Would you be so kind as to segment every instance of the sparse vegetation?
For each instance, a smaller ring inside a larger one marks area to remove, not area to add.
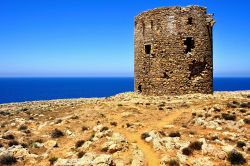
[[[203,143],[199,141],[195,141],[195,142],[190,143],[189,147],[194,150],[201,150],[202,148]]]
[[[101,149],[103,152],[107,152],[109,150],[107,146],[106,146]]]
[[[27,134],[31,133],[31,131],[27,129],[27,130],[22,131]]]
[[[15,140],[12,140],[8,142],[8,146],[11,147],[12,146],[19,145],[19,142]]]
[[[3,139],[10,140],[14,140],[15,138],[15,136],[11,134],[6,135],[2,136]]]
[[[161,107],[165,107],[165,103],[162,103],[157,106]]]
[[[85,154],[85,152],[81,151],[79,152],[78,152],[77,156],[78,158],[82,158]]]
[[[30,109],[25,112],[18,112],[23,106],[22,104],[0,105],[0,110],[12,113],[10,117],[0,116],[1,120],[0,125],[6,125],[1,129],[0,138],[0,148],[3,154],[13,155],[17,161],[16,165],[20,165],[25,164],[32,165],[36,163],[58,165],[60,159],[60,163],[76,163],[85,162],[94,163],[95,159],[103,156],[108,163],[114,164],[118,163],[131,164],[135,153],[142,151],[148,153],[158,153],[148,162],[146,158],[141,158],[144,163],[153,163],[156,161],[166,165],[179,166],[182,162],[194,165],[199,162],[201,165],[208,164],[231,165],[231,163],[243,163],[244,159],[248,161],[250,150],[248,139],[249,132],[248,128],[250,111],[249,108],[241,108],[239,104],[236,108],[227,108],[225,104],[235,98],[238,102],[247,101],[240,94],[234,95],[234,91],[227,96],[219,92],[212,95],[207,96],[202,94],[187,96],[176,97],[168,96],[145,96],[137,95],[133,98],[128,94],[119,96],[111,97],[107,100],[101,99],[90,99],[84,105],[84,99],[77,100],[77,104],[73,108],[69,107],[68,100],[62,100],[65,104],[55,101],[60,107],[54,107],[51,101],[41,101],[24,104]],[[222,116],[223,112],[231,116],[236,116],[236,121],[225,120]],[[159,105],[162,101],[166,101],[164,108],[165,111],[158,111]],[[232,148],[243,154],[241,156],[235,152],[231,154],[225,152]],[[190,104],[190,108],[186,109],[181,107],[182,102],[186,102]],[[79,120],[74,120],[70,119],[75,115],[79,115]],[[122,103],[124,107],[118,107],[117,103]],[[172,106],[173,110],[167,110],[168,106]],[[34,116],[34,120],[29,120],[29,116]],[[204,139],[208,146],[202,145]],[[133,105],[139,100],[139,106]],[[220,111],[216,111],[215,107],[219,107]],[[24,134],[30,130],[32,134]],[[219,119],[213,119],[216,115]],[[123,115],[134,115],[128,117]],[[185,157],[189,160],[184,161]],[[47,110],[47,106],[51,111]],[[30,111],[30,115],[26,113]]]
[[[211,140],[215,141],[216,140],[220,138],[217,136],[213,136],[212,135]]]
[[[226,136],[224,138],[225,141],[232,141],[232,139]]]
[[[185,124],[180,125],[184,128],[188,128],[189,127]]]
[[[246,124],[250,124],[250,118],[245,118],[244,121]]]
[[[214,112],[220,112],[221,110],[221,109],[217,107],[212,107],[214,108]]]
[[[141,139],[145,140],[147,137],[150,137],[149,133],[146,132],[141,134]]]
[[[128,128],[134,125],[130,123],[126,123],[126,127]]]
[[[28,108],[22,108],[23,109],[19,110],[23,112],[28,111]]]
[[[37,139],[33,142],[41,143],[45,142],[41,139]]]
[[[122,104],[118,104],[119,107],[124,106]]]
[[[161,130],[159,131],[158,131],[161,136],[165,137],[166,135],[167,134],[163,131]]]
[[[22,125],[17,129],[20,131],[24,131],[28,129],[28,126],[24,125]]]
[[[24,143],[21,143],[21,146],[24,148],[28,148],[28,144]]]
[[[227,103],[227,107],[230,108],[238,108],[236,107],[240,104],[238,102],[235,101]]]
[[[222,116],[222,118],[226,120],[230,120],[235,121],[236,119],[236,115],[232,115],[225,113],[223,113]]]
[[[189,131],[189,134],[194,135],[197,133],[194,131]]]
[[[1,111],[0,110],[0,115],[7,116],[11,114],[9,112]]]
[[[84,131],[88,130],[88,127],[84,126],[82,127],[82,131]]]
[[[162,107],[157,108],[161,111],[165,109]]]
[[[106,126],[105,126],[99,131],[102,132],[110,129]]]
[[[13,156],[9,155],[4,155],[0,157],[0,165],[9,165],[7,166],[12,165],[16,163],[17,163],[17,159]]]
[[[92,141],[95,136],[95,133],[92,133],[89,139],[88,140],[88,141]]]
[[[57,129],[54,129],[51,134],[51,137],[54,138],[58,138],[64,136],[64,134],[61,130]]]
[[[232,101],[232,104],[239,105],[240,103],[236,101]]]
[[[52,165],[59,159],[57,157],[53,157],[49,159],[50,164]]]
[[[72,116],[71,119],[75,120],[80,118],[78,117],[80,116],[74,115],[76,116]]]
[[[203,115],[202,114],[198,114],[198,117],[203,117]]]
[[[180,137],[181,136],[179,132],[171,132],[170,134],[169,132],[169,137]]]
[[[245,102],[247,103],[241,103],[240,106],[242,108],[250,108],[250,102]]]
[[[173,159],[171,159],[168,163],[169,166],[180,166],[179,162],[177,160]]]
[[[228,155],[227,160],[232,164],[242,164],[246,163],[246,159],[244,158],[242,154],[234,150],[228,153]]]
[[[110,125],[115,126],[117,126],[117,122],[110,122]]]
[[[57,119],[55,122],[55,124],[60,124],[62,121],[62,119]]]
[[[219,119],[221,117],[219,115],[215,115],[214,118],[215,119]]]
[[[187,156],[191,155],[193,151],[190,147],[187,147],[182,149],[182,153]]]
[[[106,116],[105,115],[101,113],[100,116],[101,118],[105,118]]]
[[[248,111],[245,109],[240,109],[239,111],[242,113],[246,113]]]
[[[75,147],[78,148],[82,146],[85,142],[84,140],[80,140],[76,142]]]
[[[238,141],[237,143],[237,147],[242,148],[247,145],[246,144],[246,143],[242,141]]]
[[[211,114],[205,113],[205,118],[211,117]]]
[[[30,120],[34,120],[34,117],[29,117]]]

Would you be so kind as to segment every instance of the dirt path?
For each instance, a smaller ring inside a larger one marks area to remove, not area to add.
[[[166,125],[172,124],[174,121],[175,120],[183,114],[190,112],[191,111],[186,108],[184,109],[178,109],[171,112],[165,117],[161,120],[156,122],[155,121],[151,124],[139,129],[137,132],[130,132],[123,128],[119,128],[114,130],[117,132],[119,132],[123,134],[127,139],[130,143],[136,143],[140,150],[142,150],[144,154],[144,157],[146,165],[151,166],[159,166],[160,164],[160,158],[161,158],[159,154],[155,152],[151,144],[147,143],[143,140],[141,139],[141,135],[143,132],[152,130],[152,128],[161,128]],[[116,115],[113,119],[120,120],[122,118]]]
[[[158,121],[154,121],[144,127],[140,128],[137,132],[130,132],[123,128],[116,129],[116,131],[122,133],[128,140],[131,143],[135,142],[139,148],[139,149],[143,151],[146,165],[151,166],[159,166],[161,157],[158,152],[156,153],[151,144],[147,143],[143,140],[141,138],[141,134],[147,131],[149,131],[153,129],[162,129],[164,126],[173,124],[175,120],[176,120],[184,116],[186,118],[191,115],[192,110],[196,110],[197,111],[205,106],[212,104],[214,104],[215,103],[211,100],[212,101],[208,101],[204,104],[205,103],[199,103],[192,105],[192,109],[188,108],[180,108],[172,111],[168,113],[165,117]],[[113,117],[114,119],[121,120],[121,117],[116,115],[117,116]]]

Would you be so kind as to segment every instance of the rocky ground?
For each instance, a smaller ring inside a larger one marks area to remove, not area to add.
[[[144,96],[133,93],[124,93],[108,98],[77,99],[44,101],[7,104],[0,105],[0,165],[14,165],[41,166],[52,165],[61,166],[65,165],[122,166],[128,165],[137,166],[193,165],[202,166],[218,165],[219,166],[235,164],[249,165],[250,154],[250,91],[242,91],[240,92],[217,92],[213,95],[204,95],[200,94],[177,96],[164,96],[160,97]]]

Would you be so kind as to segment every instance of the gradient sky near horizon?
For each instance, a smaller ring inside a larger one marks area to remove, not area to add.
[[[0,77],[66,77],[70,76],[74,77],[83,76],[111,76],[133,76],[133,39],[134,17],[145,10],[163,6],[173,6],[177,5],[184,6],[194,4],[208,7],[208,13],[214,13],[216,21],[214,28],[214,75],[217,77],[250,77],[250,14],[249,10],[250,0],[240,0],[236,1],[230,0],[0,0]]]

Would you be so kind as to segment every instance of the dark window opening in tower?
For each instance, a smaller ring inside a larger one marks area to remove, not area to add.
[[[169,77],[167,73],[165,71],[162,75],[162,78],[169,79]]]
[[[205,61],[203,62],[199,62],[195,60],[193,60],[192,64],[189,65],[189,71],[191,72],[189,78],[190,79],[195,76],[197,76],[201,74],[202,72],[203,71],[204,71],[206,66],[206,62]]]
[[[152,20],[151,20],[150,24],[151,22],[151,29],[153,29],[154,24]]]
[[[147,55],[151,54],[151,45],[145,45],[145,52]]]
[[[190,17],[188,19],[188,25],[192,25],[193,23],[193,19],[194,18]]]
[[[142,85],[139,85],[138,88],[138,93],[141,93],[142,91]]]
[[[187,37],[185,41],[184,40],[184,45],[186,45],[186,48],[185,53],[188,53],[192,51],[192,49],[194,49],[195,48],[194,43],[194,39],[193,41],[192,37]]]

